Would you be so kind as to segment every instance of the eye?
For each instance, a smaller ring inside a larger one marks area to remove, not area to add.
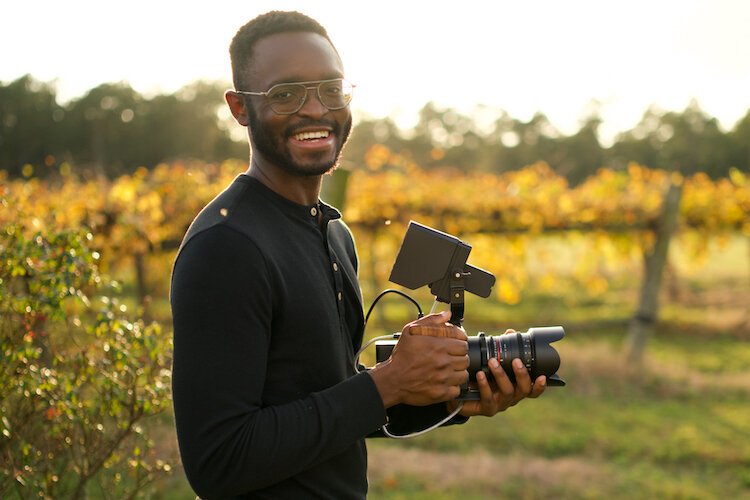
[[[332,82],[325,85],[322,90],[326,95],[331,96],[338,96],[343,93],[342,87],[342,83],[339,81],[335,82]]]
[[[301,89],[296,86],[283,85],[276,88],[272,88],[269,92],[268,99],[274,102],[286,102],[295,100],[300,98],[301,93],[304,92],[304,89],[300,90]]]

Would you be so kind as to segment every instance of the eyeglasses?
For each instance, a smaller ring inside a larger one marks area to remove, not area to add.
[[[255,96],[265,96],[272,110],[277,114],[286,115],[294,114],[302,108],[306,101],[308,94],[308,90],[316,89],[319,101],[329,110],[337,110],[345,108],[352,100],[354,84],[342,78],[337,79],[275,84],[267,92],[234,91],[239,94]]]

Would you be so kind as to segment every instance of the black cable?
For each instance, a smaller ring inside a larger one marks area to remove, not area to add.
[[[445,418],[439,422],[427,428],[420,431],[404,435],[397,435],[390,432],[386,424],[382,428],[384,434],[391,438],[404,439],[418,436],[431,431],[445,424],[461,411],[464,403],[461,401],[455,410]],[[368,311],[365,318],[365,327],[374,308],[378,301],[384,296],[389,293],[395,293],[411,301],[416,307],[418,311],[418,319],[424,316],[423,312],[418,302],[408,295],[398,290],[392,289],[386,289],[375,298]],[[371,340],[361,348],[355,357],[354,366],[355,372],[359,373],[360,371],[358,362],[360,354],[373,342],[380,338],[390,337],[392,336],[383,336]],[[398,338],[399,333],[395,333],[391,338]]]
[[[405,293],[395,289],[386,289],[379,294],[374,300],[369,309],[365,318],[365,325],[366,325],[373,310],[378,301],[384,296],[389,293],[395,293],[407,299],[413,303],[416,307],[418,311],[418,319],[424,316],[423,312],[419,304],[411,297]]]

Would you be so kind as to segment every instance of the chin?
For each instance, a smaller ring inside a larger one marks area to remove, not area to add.
[[[338,158],[331,161],[302,163],[294,161],[287,164],[287,168],[294,173],[309,176],[315,176],[327,174],[335,170],[338,165]]]

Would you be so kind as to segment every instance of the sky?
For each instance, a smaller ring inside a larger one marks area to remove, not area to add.
[[[619,132],[633,128],[648,108],[683,111],[694,98],[707,114],[718,119],[724,130],[729,130],[750,110],[750,0],[592,0],[462,1],[380,0],[376,2],[275,0],[150,1],[132,0],[126,2],[37,0],[33,3],[10,0],[4,3],[0,20],[0,81],[7,83],[27,73],[42,81],[54,81],[62,102],[81,95],[101,83],[125,81],[145,95],[174,91],[196,79],[231,80],[227,47],[238,27],[266,10],[298,10],[319,20],[327,29],[344,62],[347,77],[357,85],[352,106],[357,116],[392,117],[405,128],[415,123],[418,111],[428,102],[468,114],[482,107],[491,119],[503,110],[516,119],[527,120],[542,111],[562,134],[572,134],[594,111],[603,119],[600,134],[605,144]]]

